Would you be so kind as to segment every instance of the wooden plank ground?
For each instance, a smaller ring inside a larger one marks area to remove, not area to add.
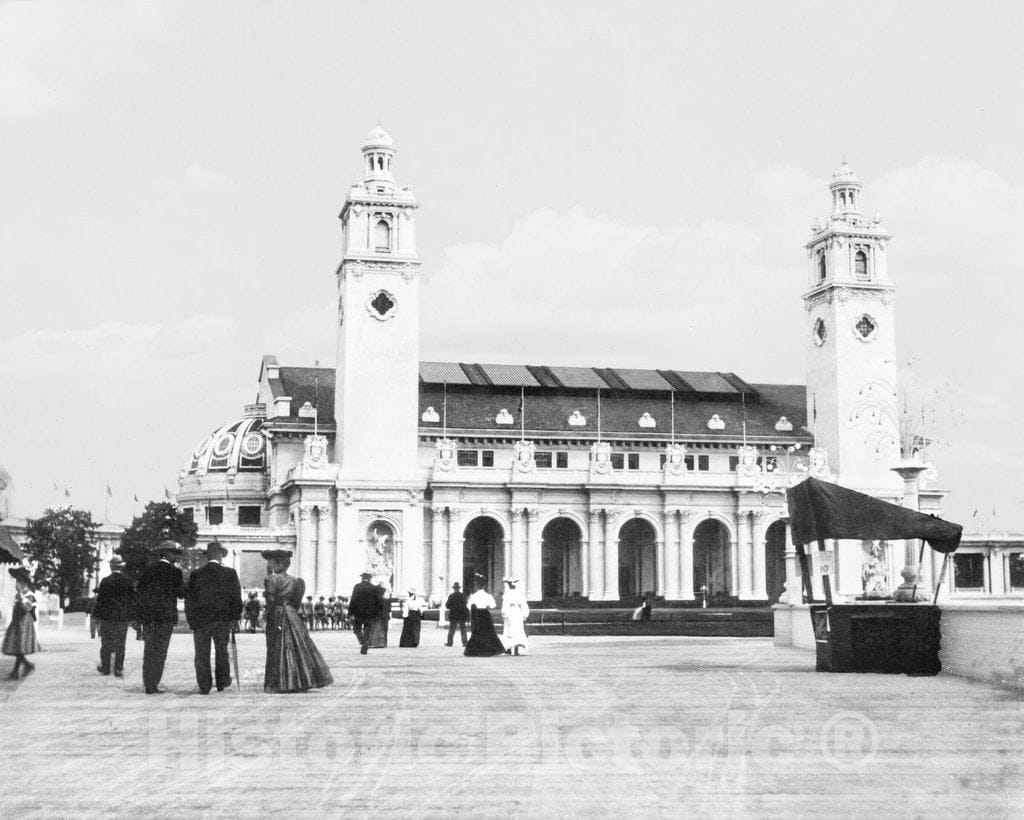
[[[427,627],[421,648],[374,650],[362,657],[350,632],[315,634],[336,678],[334,687],[303,695],[262,694],[263,635],[239,635],[243,669],[242,693],[197,694],[188,635],[174,635],[162,696],[144,696],[140,678],[141,644],[130,640],[127,678],[100,677],[94,670],[98,645],[79,627],[40,635],[48,651],[36,657],[39,669],[25,681],[0,683],[0,719],[5,767],[0,817],[156,816],[281,817],[342,815],[515,817],[806,816],[1018,816],[1024,811],[1024,704],[1011,693],[951,677],[924,678],[815,674],[810,652],[774,647],[769,640],[717,638],[538,637],[530,657],[467,658],[442,646],[441,632]]]

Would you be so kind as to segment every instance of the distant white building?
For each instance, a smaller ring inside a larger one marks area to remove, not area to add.
[[[652,354],[652,369],[420,361],[420,261],[416,253],[416,197],[393,179],[394,141],[378,126],[363,143],[363,180],[350,188],[341,212],[342,258],[337,270],[337,370],[283,365],[272,355],[262,357],[256,401],[200,444],[181,472],[177,501],[199,524],[200,540],[216,536],[231,548],[245,586],[259,586],[265,573],[259,550],[279,545],[296,551],[294,567],[317,595],[348,590],[366,566],[399,592],[413,586],[439,598],[452,584],[483,573],[496,593],[505,574],[522,576],[529,600],[631,601],[649,591],[670,601],[775,602],[797,570],[788,557],[783,489],[808,473],[928,511],[937,510],[944,492],[929,485],[930,472],[914,452],[922,442],[902,427],[896,395],[895,289],[887,267],[888,232],[861,212],[861,185],[845,163],[833,177],[831,217],[811,230],[805,286],[807,386],[748,383],[732,372],[691,372],[675,351]],[[861,594],[863,567],[873,549],[884,556],[891,584],[904,562],[903,545],[863,545],[841,551],[834,583],[842,596]]]

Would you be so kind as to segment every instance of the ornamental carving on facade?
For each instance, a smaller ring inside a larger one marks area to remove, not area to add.
[[[310,435],[305,438],[304,444],[305,450],[303,458],[303,469],[316,471],[324,469],[328,465],[327,452],[327,448],[328,442],[326,437],[321,435]]]
[[[828,461],[828,454],[826,450],[822,448],[812,447],[808,453],[808,472],[810,476],[822,480],[828,480],[830,477],[830,473]]]
[[[687,471],[685,458],[686,454],[685,444],[673,443],[668,446],[666,456],[665,469],[667,474],[675,476],[681,475]]]
[[[455,441],[447,438],[437,440],[436,449],[435,469],[442,471],[450,471],[454,469],[456,462],[456,445]]]
[[[515,443],[514,454],[515,458],[514,463],[516,472],[521,473],[532,473],[536,470],[535,457],[535,445],[533,441],[521,440]]]
[[[612,470],[611,457],[611,445],[606,442],[596,442],[591,449],[591,467],[594,472],[600,475],[605,475],[610,474]]]
[[[393,532],[387,524],[375,523],[367,530],[366,543],[366,551],[367,563],[376,580],[389,586],[393,581],[395,546]]]
[[[759,476],[761,469],[757,462],[758,456],[757,450],[754,446],[745,445],[738,447],[738,461],[736,469],[738,476],[742,479],[753,481]]]

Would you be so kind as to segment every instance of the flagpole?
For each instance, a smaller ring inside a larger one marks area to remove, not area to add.
[[[674,410],[674,390],[670,390],[670,410],[671,424],[670,441],[674,444],[675,427]]]
[[[525,441],[525,387],[521,385],[521,399],[520,408],[521,430],[521,440]]]
[[[741,392],[742,418],[742,428],[743,446],[747,446],[747,433],[745,401],[745,392]]]
[[[443,399],[442,410],[443,432],[443,439],[447,439],[447,394],[446,390],[447,386],[446,380],[443,384]]]
[[[601,409],[600,386],[597,389],[597,439],[600,444],[601,438]]]

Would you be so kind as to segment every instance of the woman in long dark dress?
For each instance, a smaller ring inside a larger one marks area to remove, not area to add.
[[[291,560],[291,552],[283,550],[271,550],[261,553],[268,562],[268,575],[265,582],[266,618],[265,626],[267,650],[264,689],[267,693],[301,692],[314,688],[321,688],[333,683],[333,678],[322,656],[313,642],[298,613],[305,591],[304,581],[287,573]]]
[[[420,637],[422,613],[424,602],[417,594],[415,589],[410,589],[406,600],[403,604],[403,627],[399,643],[399,647],[412,648],[418,647]]]
[[[464,652],[464,656],[491,656],[505,654],[505,648],[495,631],[491,610],[496,607],[495,599],[487,592],[484,578],[477,576],[476,584],[477,589],[469,598],[468,602],[470,611],[472,634],[467,644]]]
[[[8,678],[17,679],[23,666],[25,676],[34,671],[35,667],[25,656],[41,651],[36,635],[35,622],[36,601],[30,583],[29,571],[22,567],[13,569],[9,569],[9,574],[16,579],[16,595],[10,623],[5,632],[2,645],[2,654],[15,657],[15,664]]]
[[[368,645],[372,648],[386,648],[388,639],[388,628],[391,615],[391,600],[383,584],[378,584],[380,595],[380,601],[378,615],[373,624]]]

